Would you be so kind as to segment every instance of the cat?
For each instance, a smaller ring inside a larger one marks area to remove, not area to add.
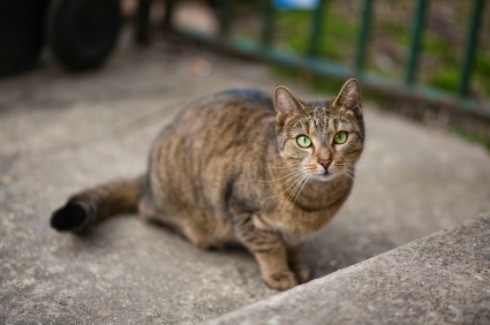
[[[297,98],[289,89],[281,85],[275,89],[273,98],[257,90],[229,90],[199,99],[182,110],[157,138],[151,150],[148,172],[137,179],[110,182],[71,196],[65,205],[54,212],[51,218],[51,226],[59,231],[83,231],[114,215],[137,212],[142,219],[160,222],[174,229],[194,244],[204,249],[238,241],[251,251],[259,265],[262,278],[269,287],[280,290],[288,289],[309,279],[309,270],[300,257],[302,243],[305,238],[319,230],[329,222],[347,199],[353,185],[355,166],[362,152],[365,136],[361,100],[360,83],[355,79],[348,79],[333,100],[308,103]]]

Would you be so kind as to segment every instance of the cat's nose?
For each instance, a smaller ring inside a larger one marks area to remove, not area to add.
[[[319,164],[323,167],[324,167],[325,170],[328,170],[328,168],[332,161],[332,159],[319,158],[318,161]]]

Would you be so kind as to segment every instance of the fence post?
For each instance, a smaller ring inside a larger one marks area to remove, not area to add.
[[[371,27],[372,9],[372,0],[364,0],[361,15],[362,15],[358,39],[357,49],[355,57],[354,66],[355,72],[359,73],[363,70],[366,54],[367,43]]]
[[[234,5],[234,0],[222,0],[221,2],[220,0],[219,13],[219,23],[220,25],[219,36],[222,41],[228,41],[230,32],[230,22],[233,9]]]
[[[324,17],[323,18],[326,0],[319,0],[317,7],[314,12],[313,15],[312,23],[311,27],[310,34],[311,35],[308,49],[307,54],[310,57],[315,57],[318,52],[321,35],[322,33]]]
[[[475,53],[477,48],[478,38],[478,31],[480,26],[482,14],[484,10],[484,0],[474,0],[473,3],[472,13],[470,18],[471,20],[466,42],[464,58],[462,63],[458,88],[458,94],[463,97],[469,96],[469,81],[472,70],[473,69]]]
[[[418,67],[418,63],[420,51],[420,41],[424,23],[425,17],[425,13],[428,1],[424,0],[418,0],[414,13],[412,22],[410,39],[409,50],[409,55],[406,68],[406,76],[405,80],[406,84],[411,85],[414,83],[416,72]]]
[[[273,1],[271,0],[267,0],[265,9],[264,14],[264,23],[262,28],[261,41],[261,49],[262,51],[266,51],[271,48],[272,38],[273,23],[274,15],[274,10]]]

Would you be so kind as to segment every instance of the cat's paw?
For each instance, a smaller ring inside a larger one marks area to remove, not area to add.
[[[310,280],[310,272],[308,267],[304,264],[298,264],[293,266],[293,270],[299,283],[304,283]]]
[[[57,210],[52,214],[51,221],[51,226],[55,229],[59,231],[68,231],[76,229],[83,225],[86,222],[88,215],[84,208],[80,204],[74,203],[69,203]]]
[[[293,287],[297,285],[298,284],[294,273],[289,271],[283,271],[279,272],[268,274],[264,276],[264,279],[266,283],[270,288],[280,290],[285,290]]]

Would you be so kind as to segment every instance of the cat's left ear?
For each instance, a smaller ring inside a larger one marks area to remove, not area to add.
[[[300,100],[296,98],[292,92],[284,86],[280,85],[275,88],[274,95],[274,105],[277,115],[278,120],[284,120],[288,116],[295,113],[300,111],[302,106]]]
[[[354,111],[361,110],[361,90],[359,81],[355,78],[351,78],[345,82],[339,93],[335,99],[334,98],[333,106],[341,107],[345,107]]]

